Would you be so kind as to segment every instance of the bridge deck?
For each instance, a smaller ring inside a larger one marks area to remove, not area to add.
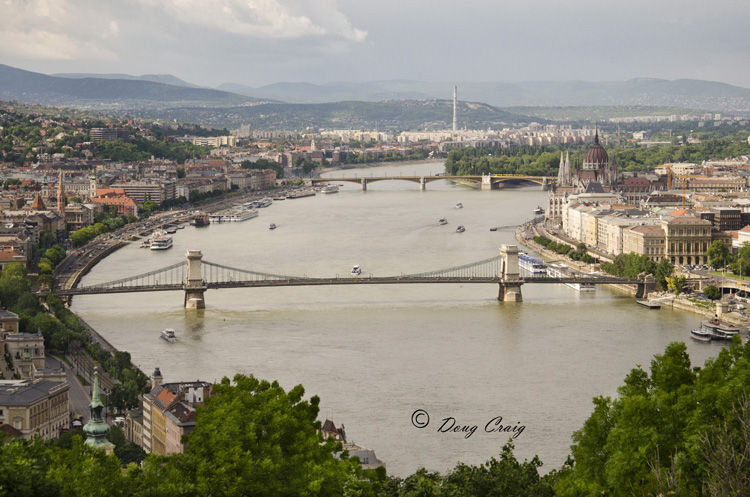
[[[243,281],[209,282],[205,284],[205,289],[305,286],[340,285],[393,284],[499,284],[503,281],[498,277],[444,277],[438,276],[421,278],[407,277],[352,277],[330,278],[308,278],[277,280]],[[184,290],[184,286],[180,284],[161,284],[159,285],[145,285],[98,287],[89,287],[60,290],[55,292],[62,296],[148,292]],[[561,283],[622,284],[638,284],[640,281],[621,278],[598,278],[590,277],[568,278],[559,278],[530,277],[521,279],[514,284],[552,284]]]

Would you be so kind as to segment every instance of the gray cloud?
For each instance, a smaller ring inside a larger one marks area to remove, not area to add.
[[[473,0],[379,0],[373,3],[356,0],[123,0],[114,3],[97,0],[0,0],[4,15],[0,18],[0,54],[4,63],[39,72],[87,72],[170,73],[189,81],[212,86],[229,81],[256,86],[279,81],[356,82],[388,79],[406,79],[430,81],[620,80],[641,77],[712,79],[750,87],[750,68],[747,64],[750,31],[743,25],[750,16],[750,3],[745,0],[716,0],[710,3],[696,0],[631,0],[624,2],[531,0],[526,2]]]

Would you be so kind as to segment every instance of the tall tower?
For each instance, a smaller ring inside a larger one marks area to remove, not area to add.
[[[458,131],[457,126],[457,87],[458,86],[454,85],[453,102],[453,131],[454,135]]]
[[[59,179],[57,195],[57,209],[59,214],[64,221],[65,218],[65,202],[66,200],[64,191],[63,180],[63,171],[61,170],[59,174]]]
[[[91,396],[92,399],[89,405],[90,409],[90,421],[82,428],[87,436],[85,444],[98,448],[103,448],[108,454],[112,454],[114,449],[114,445],[106,439],[106,434],[109,429],[109,425],[103,420],[102,412],[105,406],[101,401],[98,374],[98,368],[95,367],[93,384]]]

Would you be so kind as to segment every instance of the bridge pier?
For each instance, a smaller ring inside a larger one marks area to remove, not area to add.
[[[424,176],[423,176],[421,177],[420,178],[419,184],[420,188],[420,191],[425,191],[426,189],[426,181]]]
[[[499,277],[501,281],[499,285],[498,300],[505,302],[523,302],[521,290],[521,286],[523,282],[520,277],[518,261],[519,248],[515,245],[501,245],[500,250],[501,256]]]
[[[366,178],[362,178],[361,181],[361,187],[362,191],[367,191],[367,180]]]
[[[655,291],[657,287],[655,277],[652,275],[648,274],[643,276],[642,281],[637,285],[636,298],[645,298],[651,293]]]
[[[542,181],[541,186],[542,191],[548,191],[550,188],[550,184],[547,179],[547,177],[544,177]]]
[[[481,188],[479,189],[484,190],[492,190],[493,188],[492,180],[492,176],[490,175],[482,175]]]
[[[203,256],[200,250],[188,250],[186,254],[187,262],[187,274],[184,286],[185,295],[184,302],[185,309],[205,309],[205,301],[204,294],[207,288],[202,276],[201,260]]]

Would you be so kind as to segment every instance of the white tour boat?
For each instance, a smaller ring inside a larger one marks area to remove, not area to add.
[[[339,191],[339,187],[335,185],[328,185],[321,190],[321,193],[325,194],[329,194],[338,193]]]
[[[547,275],[553,278],[572,278],[578,276],[583,276],[582,274],[574,271],[564,266],[551,264],[552,265],[547,265],[546,270]],[[596,286],[592,283],[587,283],[567,282],[564,284],[580,292],[592,292],[596,291]]]
[[[259,216],[258,210],[243,208],[228,210],[215,214],[209,216],[209,220],[211,223],[240,222],[248,220]]]
[[[448,223],[446,218],[441,218],[438,223],[440,225],[444,225],[448,224]]]
[[[519,268],[523,269],[527,272],[534,276],[539,276],[547,274],[547,267],[544,262],[534,258],[525,253],[519,253],[518,260]]]
[[[171,329],[168,328],[161,331],[161,338],[171,342],[176,340],[175,330]]]
[[[167,250],[173,246],[173,237],[165,232],[156,232],[150,241],[150,250]]]
[[[361,271],[362,273],[360,266],[356,265],[352,267],[351,274],[352,275],[354,276],[361,275]]]

